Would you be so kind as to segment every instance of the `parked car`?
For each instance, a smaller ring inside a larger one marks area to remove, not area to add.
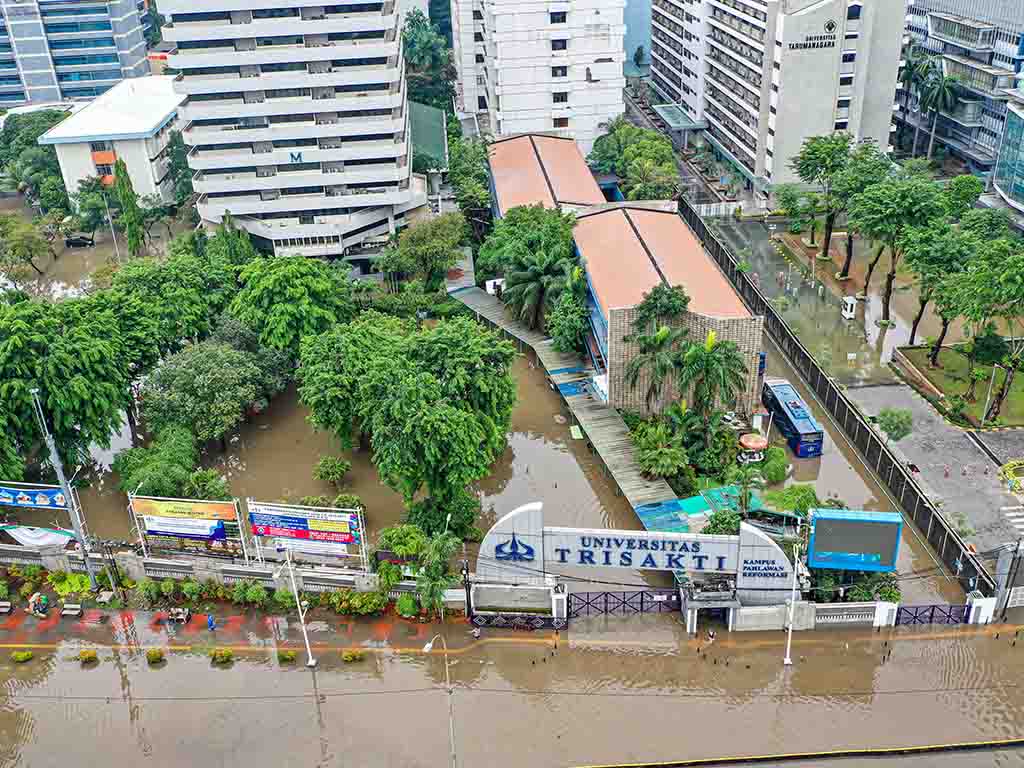
[[[93,236],[88,236],[80,233],[78,234],[70,234],[65,237],[65,246],[69,248],[94,247],[95,243]]]

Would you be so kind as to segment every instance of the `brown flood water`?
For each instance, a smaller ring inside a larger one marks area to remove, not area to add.
[[[569,766],[876,746],[897,746],[1020,737],[1024,699],[1018,682],[1024,672],[1024,649],[981,629],[880,635],[836,631],[800,634],[794,641],[794,667],[782,667],[782,633],[751,633],[716,642],[701,655],[669,616],[616,620],[630,629],[610,638],[572,629],[553,650],[540,638],[509,638],[507,643],[481,644],[451,657],[456,750],[459,766]],[[138,652],[100,650],[101,663],[87,670],[71,659],[79,646],[67,642],[53,655],[45,650],[24,667],[0,659],[0,766],[19,766],[114,765],[279,767],[286,766],[446,766],[450,758],[443,657],[381,651],[354,665],[341,664],[337,651],[322,649],[315,677],[301,667],[281,669],[268,651],[245,654],[228,669],[213,669],[205,655],[173,653],[164,668],[150,669]],[[1024,766],[1021,751],[883,761],[881,765]],[[835,766],[867,766],[868,760],[835,762]],[[451,626],[449,636],[466,635],[466,628]]]

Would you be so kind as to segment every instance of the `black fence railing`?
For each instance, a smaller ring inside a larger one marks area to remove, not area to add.
[[[898,608],[895,621],[895,625],[948,624],[959,624],[967,622],[969,615],[969,605],[963,604],[953,605],[937,604],[935,605],[922,605],[902,606]]]
[[[679,213],[733,284],[754,313],[764,316],[764,328],[858,450],[864,460],[886,486],[906,516],[914,522],[942,561],[954,574],[966,593],[978,589],[988,596],[995,593],[995,582],[977,556],[942,516],[917,484],[907,468],[899,462],[838,385],[825,373],[757,286],[737,266],[738,260],[687,200],[680,199]]]
[[[568,620],[564,618],[559,618],[548,616],[524,614],[493,613],[495,614],[473,613],[469,621],[477,628],[496,628],[526,631],[534,631],[546,629],[563,630],[568,628]]]

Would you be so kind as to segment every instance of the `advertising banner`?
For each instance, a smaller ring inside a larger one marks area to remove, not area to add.
[[[215,540],[225,540],[226,534],[223,521],[219,520],[194,519],[151,516],[143,516],[146,534],[154,536],[166,536],[202,540],[206,541]]]
[[[135,496],[132,500],[132,506],[136,515],[140,517],[185,518],[190,519],[207,520],[236,521],[237,517],[234,501],[211,501],[163,499]]]
[[[0,484],[0,506],[6,506],[42,508],[67,509],[67,499],[59,486],[36,486],[28,485]]]
[[[259,537],[273,537],[343,544],[361,544],[362,534],[358,513],[256,503],[249,503],[249,516],[253,535]]]

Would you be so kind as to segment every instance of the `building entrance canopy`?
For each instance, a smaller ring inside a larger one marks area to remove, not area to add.
[[[792,566],[780,546],[760,530],[743,523],[739,535],[708,535],[680,532],[660,532],[554,527],[544,526],[542,503],[536,502],[519,507],[498,520],[487,533],[481,544],[476,571],[477,581],[510,584],[546,584],[571,568],[620,568],[685,572],[692,578],[721,575],[734,576],[738,598],[745,604],[772,604],[784,602],[792,575]]]

